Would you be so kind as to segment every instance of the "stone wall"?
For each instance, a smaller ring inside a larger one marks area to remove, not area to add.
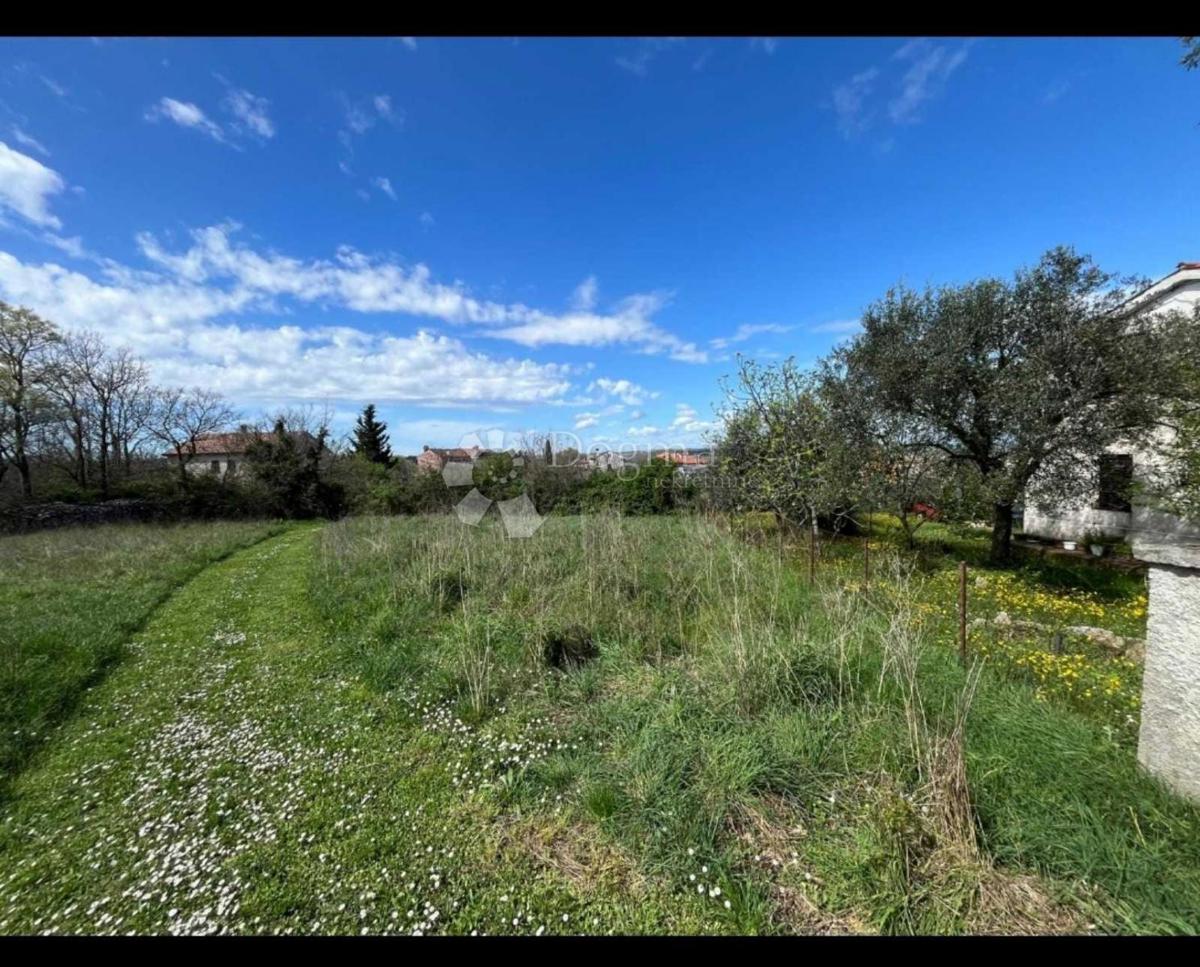
[[[100,503],[78,504],[55,502],[17,506],[0,510],[0,532],[24,532],[70,526],[128,521],[147,521],[161,519],[167,513],[162,506],[150,501],[134,499],[118,499]]]
[[[1164,514],[1135,509],[1134,554],[1149,564],[1149,605],[1138,757],[1143,766],[1178,792],[1200,801],[1200,528]]]

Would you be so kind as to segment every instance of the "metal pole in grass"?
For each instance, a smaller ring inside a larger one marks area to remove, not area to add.
[[[871,515],[868,511],[867,518],[867,531],[864,543],[864,591],[869,591],[870,577],[870,549],[871,527]]]
[[[967,607],[967,565],[965,561],[959,561],[959,584],[958,607],[959,626],[958,633],[959,655],[961,664],[965,667],[967,663],[967,625],[966,621]]]
[[[812,516],[810,536],[809,561],[809,578],[811,584],[815,581],[816,548],[817,532],[817,522],[815,514]]]

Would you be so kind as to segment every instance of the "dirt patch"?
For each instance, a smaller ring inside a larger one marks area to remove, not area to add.
[[[468,589],[467,583],[462,573],[458,571],[445,571],[435,576],[430,583],[430,593],[443,612],[450,612],[457,608],[466,596]]]
[[[566,880],[583,895],[603,887],[637,895],[644,894],[651,881],[636,869],[632,859],[614,845],[603,840],[594,826],[557,823],[547,826],[535,825],[531,822],[513,821],[502,833],[503,848],[515,850],[521,855],[531,858],[538,867],[552,871]]]
[[[796,849],[809,834],[809,820],[798,806],[782,795],[769,794],[759,798],[759,806],[740,804],[727,819],[726,826],[755,856],[755,866],[770,874],[770,895],[773,902],[772,919],[787,933],[802,935],[842,935],[871,933],[870,928],[853,914],[836,914],[821,907],[809,894],[821,886],[821,879],[811,871],[797,868]],[[788,881],[801,877],[808,886],[783,880],[786,871]]]
[[[1059,935],[1085,933],[1087,925],[1081,913],[1055,900],[1049,896],[1040,879],[1034,876],[1012,873],[992,868],[981,879],[976,905],[966,924],[968,932],[975,934]]]
[[[589,632],[580,626],[574,626],[545,633],[542,640],[542,652],[547,665],[564,671],[581,666],[598,656],[598,650]]]

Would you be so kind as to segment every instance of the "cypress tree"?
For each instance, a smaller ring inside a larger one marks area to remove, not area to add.
[[[354,432],[353,451],[371,461],[388,467],[395,461],[390,448],[386,424],[376,419],[374,404],[368,404],[356,422]]]

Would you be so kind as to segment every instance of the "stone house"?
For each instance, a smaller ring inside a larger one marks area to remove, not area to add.
[[[1129,489],[1158,465],[1155,453],[1128,445],[1116,444],[1097,457],[1099,462],[1098,486],[1091,498],[1043,510],[1031,504],[1026,507],[1023,524],[1024,534],[1048,540],[1079,540],[1087,533],[1097,533],[1120,540],[1129,536],[1134,523],[1133,507],[1129,498]],[[1191,312],[1200,302],[1200,262],[1180,262],[1175,271],[1156,282],[1132,300],[1134,305],[1145,303],[1156,311],[1176,311]],[[1162,428],[1158,432],[1159,442],[1169,442],[1170,429]]]
[[[681,476],[694,476],[706,473],[710,466],[710,453],[706,450],[665,450],[654,454],[655,458],[664,461],[673,465]]]
[[[196,439],[195,454],[186,460],[186,470],[193,475],[209,474],[222,478],[237,476],[244,471],[247,451],[252,443],[270,434],[252,430],[241,430],[225,433],[204,434]],[[299,444],[316,442],[312,435],[301,431],[297,431],[290,434]],[[162,453],[170,461],[178,460],[178,456],[173,449]]]
[[[436,473],[441,472],[448,463],[473,463],[476,459],[491,452],[480,447],[460,448],[433,448],[426,445],[416,459],[416,463],[419,470]]]
[[[220,477],[234,476],[242,471],[246,452],[250,444],[259,438],[259,433],[250,431],[235,431],[237,432],[206,434],[196,438],[195,455],[186,461],[187,472],[195,475],[210,474]],[[169,460],[174,461],[179,458],[173,449],[162,454]]]

